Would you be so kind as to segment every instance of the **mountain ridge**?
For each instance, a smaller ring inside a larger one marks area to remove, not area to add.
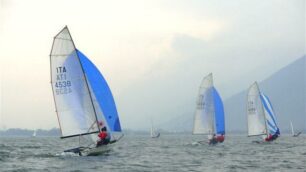
[[[258,82],[261,90],[263,92],[270,98],[276,114],[277,122],[281,131],[290,131],[290,122],[291,120],[296,130],[304,130],[306,125],[306,54],[304,56],[298,59],[278,70],[274,73],[261,81]],[[230,97],[224,100],[225,118],[226,123],[225,125],[227,131],[247,131],[246,104],[247,87],[245,89]],[[158,126],[160,128],[172,131],[192,131],[194,112],[185,111],[175,118]]]

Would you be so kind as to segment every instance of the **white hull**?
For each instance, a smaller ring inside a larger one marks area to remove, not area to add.
[[[161,133],[159,133],[152,135],[151,133],[151,138],[159,138],[160,134]]]
[[[84,156],[96,156],[101,155],[105,153],[110,151],[111,150],[113,146],[112,144],[107,144],[109,145],[103,145],[98,147],[94,147],[89,149],[84,149],[86,150],[81,151],[81,155]]]

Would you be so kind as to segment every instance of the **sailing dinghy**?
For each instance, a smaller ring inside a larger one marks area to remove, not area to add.
[[[294,137],[298,137],[302,132],[301,131],[297,133],[294,132],[294,130],[292,122],[290,121],[291,130],[293,138]]]
[[[70,33],[66,25],[54,38],[50,56],[51,78],[51,82],[56,110],[60,129],[62,134],[61,138],[79,137],[79,147],[63,151],[66,152],[71,152],[83,155],[97,155],[104,152],[109,147],[123,136],[117,139],[112,138],[110,144],[96,147],[97,135],[101,130],[102,127],[106,127],[108,132],[121,132],[121,127],[115,103],[108,84],[94,64],[82,53],[76,48],[70,34]]]
[[[271,103],[268,97],[261,92],[260,91],[257,82],[255,82],[255,83],[251,85],[248,91],[247,102],[247,107],[248,129],[248,136],[257,136],[262,135],[264,140],[268,142],[277,139],[277,138],[280,134],[279,128],[278,127],[276,123],[276,119],[274,111]]]
[[[34,130],[32,136],[32,137],[36,137],[37,133],[36,130]]]
[[[213,84],[213,77],[211,72],[208,76],[204,77],[200,86],[199,91],[197,102],[196,111],[194,118],[193,134],[201,134],[208,135],[209,144],[215,144],[219,142],[224,142],[225,129],[224,112],[223,104],[222,100]]]
[[[151,120],[151,127],[150,134],[151,138],[158,138],[160,135],[160,133],[155,131],[153,126],[153,122]]]

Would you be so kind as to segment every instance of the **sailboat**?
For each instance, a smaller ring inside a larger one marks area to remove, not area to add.
[[[151,127],[150,134],[151,138],[158,138],[160,135],[160,133],[155,131],[153,126],[153,122],[151,120]]]
[[[224,111],[222,99],[216,89],[213,85],[213,76],[211,72],[210,74],[203,78],[202,82],[200,86],[198,96],[195,115],[194,118],[193,134],[201,134],[208,135],[209,143],[211,144],[215,144],[219,142],[223,142],[224,140],[225,130]],[[217,139],[222,138],[219,140]]]
[[[35,129],[32,135],[32,137],[36,137],[37,133],[36,135],[36,131]]]
[[[291,120],[290,122],[291,130],[293,138],[294,137],[298,137],[302,132],[295,133],[294,130],[293,125]]]
[[[261,92],[260,91],[257,82],[254,82],[250,87],[248,91],[247,102],[247,107],[248,129],[248,136],[255,136],[262,135],[264,141],[272,141],[276,139],[280,134],[279,128],[278,127],[276,123],[276,119],[274,111],[271,103],[268,97]]]
[[[102,127],[106,127],[108,132],[121,132],[121,127],[115,103],[110,89],[106,81],[95,65],[80,51],[76,48],[67,26],[66,25],[54,38],[50,56],[51,82],[54,100],[62,139],[74,137],[79,137],[79,144],[77,148],[65,150],[64,152],[69,152],[76,153],[80,155],[97,155],[104,152],[106,148],[110,146],[121,138],[123,135],[116,140],[113,136],[110,144],[97,147],[96,144],[98,138],[97,135],[101,130]]]

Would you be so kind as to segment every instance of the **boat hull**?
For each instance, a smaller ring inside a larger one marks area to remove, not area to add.
[[[158,135],[151,135],[151,138],[159,138],[160,137],[160,133],[156,134]]]
[[[103,155],[103,154],[108,152],[112,149],[113,145],[111,144],[107,144],[109,145],[103,145],[98,147],[94,147],[89,149],[84,149],[86,150],[81,151],[81,155],[84,156],[96,156]]]

